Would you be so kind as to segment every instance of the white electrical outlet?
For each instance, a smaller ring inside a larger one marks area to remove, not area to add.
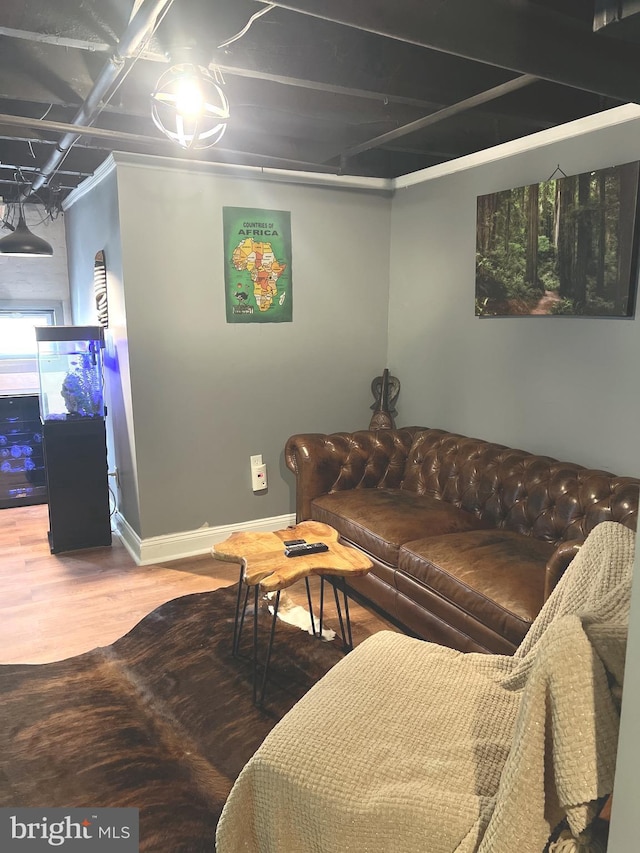
[[[252,486],[253,491],[260,491],[267,488],[267,475],[266,464],[264,464],[262,454],[256,455],[250,457],[251,468]]]

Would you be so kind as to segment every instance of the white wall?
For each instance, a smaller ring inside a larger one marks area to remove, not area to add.
[[[448,175],[445,169],[426,170],[423,177],[442,175],[397,191],[393,202],[389,337],[389,368],[401,381],[402,422],[439,427],[623,474],[640,475],[640,461],[636,452],[640,399],[634,392],[640,358],[640,327],[637,319],[599,319],[555,317],[478,318],[474,317],[476,196],[549,179],[558,164],[565,173],[572,174],[635,160],[640,156],[640,119],[540,145],[540,134],[525,140],[516,154],[511,146],[492,149],[487,163],[480,157],[456,161]]]

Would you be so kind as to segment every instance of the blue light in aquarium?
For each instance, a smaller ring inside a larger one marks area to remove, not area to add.
[[[33,494],[34,489],[30,487],[20,488],[10,489],[8,492],[9,497],[14,498],[27,497]]]

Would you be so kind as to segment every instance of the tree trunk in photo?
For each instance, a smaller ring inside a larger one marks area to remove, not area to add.
[[[504,245],[505,253],[508,253],[509,247],[510,236],[511,214],[512,206],[511,199],[510,194],[506,203],[504,235]]]
[[[619,220],[617,253],[618,267],[618,273],[616,287],[614,295],[614,303],[615,314],[626,315],[630,307],[630,293],[635,283],[631,282],[633,244],[633,237],[636,214],[638,186],[638,163],[631,163],[619,167]]]
[[[598,253],[596,273],[596,295],[602,299],[605,295],[605,268],[606,246],[606,175],[604,171],[600,171],[598,175]]]
[[[554,212],[553,234],[552,241],[554,246],[557,250],[559,243],[560,220],[561,200],[561,191],[562,185],[561,181],[556,181],[555,193]]]
[[[587,273],[591,250],[591,212],[589,207],[590,195],[590,173],[583,173],[578,176],[578,200],[576,246],[576,256],[574,282],[574,302],[577,313],[583,313],[587,303]]]
[[[526,264],[525,278],[527,285],[531,288],[542,291],[538,282],[538,242],[539,220],[539,189],[538,184],[533,184],[528,187],[527,223]]]
[[[573,298],[574,237],[575,225],[573,218],[576,181],[574,177],[567,177],[558,181],[558,240],[557,244],[558,254],[558,276],[560,284],[559,289],[560,296],[564,298]]]
[[[496,209],[496,195],[492,194],[478,197],[477,224],[477,249],[481,254],[486,255],[492,247],[492,237],[494,230],[494,217]]]

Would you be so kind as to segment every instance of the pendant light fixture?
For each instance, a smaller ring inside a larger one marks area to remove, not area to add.
[[[53,255],[53,248],[47,241],[31,232],[28,228],[25,221],[22,203],[18,202],[18,208],[19,212],[18,223],[10,234],[0,239],[0,255],[10,255],[16,257],[49,257]]]
[[[161,75],[151,96],[151,110],[154,123],[168,138],[188,150],[209,148],[219,142],[225,132],[230,116],[229,103],[223,89],[224,81],[220,69],[214,65],[208,65],[209,54],[205,55],[204,49],[193,44],[179,46],[177,50],[167,54],[175,64]],[[240,31],[217,46],[218,50],[224,49],[244,36],[257,19],[276,8],[274,4],[268,4],[253,14]]]
[[[225,132],[230,115],[228,101],[222,87],[224,82],[218,69],[214,67],[213,73],[204,65],[191,61],[185,61],[174,65],[161,75],[152,96],[152,117],[155,124],[167,137],[188,151],[208,148],[219,142]]]

